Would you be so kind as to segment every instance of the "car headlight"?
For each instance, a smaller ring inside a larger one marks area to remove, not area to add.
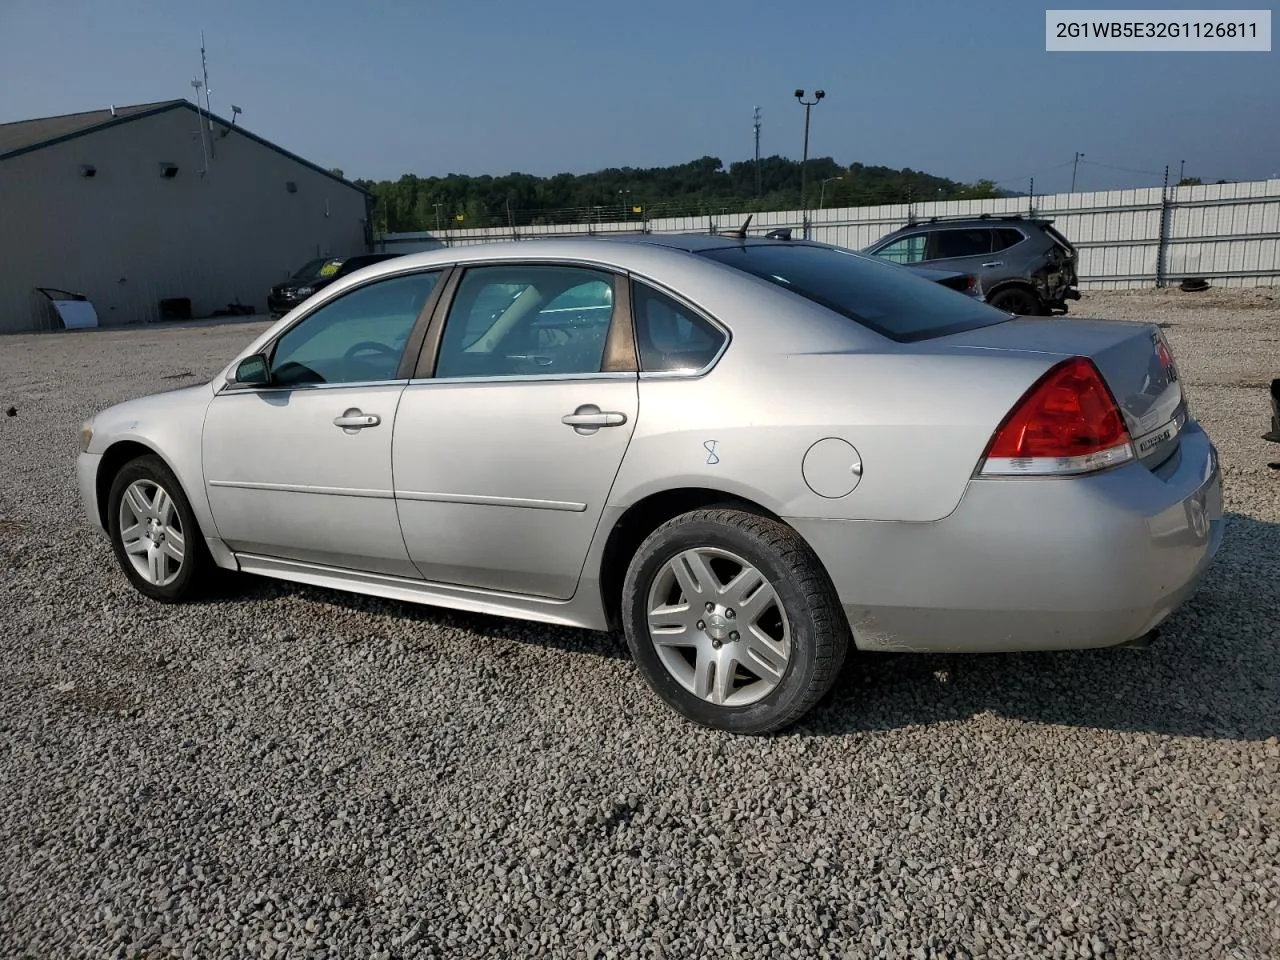
[[[314,288],[310,286],[304,286],[296,289],[296,295],[305,297],[309,296],[315,292]]]
[[[79,436],[80,450],[82,453],[87,451],[92,441],[94,433],[92,422],[85,422],[80,429]]]

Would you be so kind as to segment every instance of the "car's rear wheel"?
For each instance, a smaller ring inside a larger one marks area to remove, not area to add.
[[[659,527],[640,545],[626,573],[622,602],[623,624],[629,647],[644,677],[657,694],[678,712],[699,724],[739,733],[764,734],[788,726],[810,711],[828,691],[839,673],[848,648],[849,628],[833,586],[812,550],[794,531],[775,520],[735,508],[709,508],[682,514]]]
[[[1010,287],[996,293],[987,301],[992,307],[1020,316],[1038,316],[1042,314],[1043,308],[1039,297],[1033,292],[1023,287]]]
[[[162,459],[153,454],[130,461],[115,475],[108,496],[107,511],[110,540],[120,566],[134,587],[145,596],[164,602],[174,602],[194,598],[208,583],[214,568],[189,502],[175,476]]]

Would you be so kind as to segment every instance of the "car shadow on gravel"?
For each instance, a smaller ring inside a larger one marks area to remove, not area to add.
[[[1280,734],[1280,588],[1275,559],[1280,553],[1280,525],[1229,513],[1224,544],[1197,594],[1162,625],[1160,636],[1150,648],[1026,654],[866,655],[851,657],[833,693],[802,724],[798,733],[836,735],[967,720],[985,713],[1037,723],[1170,735],[1257,741]]]
[[[300,599],[361,614],[394,618],[398,625],[417,624],[425,631],[464,631],[474,639],[498,642],[510,641],[614,659],[630,659],[623,636],[564,626],[544,624],[486,614],[369,596],[256,576],[232,576],[205,598],[194,602],[214,605],[269,602],[275,598]]]
[[[1280,554],[1280,525],[1230,513],[1224,544],[1197,595],[1161,626],[1161,636],[1151,648],[1015,654],[863,654],[850,657],[832,693],[791,731],[790,735],[840,735],[967,720],[986,713],[1038,723],[1210,738],[1257,740],[1280,734],[1280,583],[1275,574],[1275,557]],[[423,627],[424,634],[442,630],[463,630],[476,640],[526,644],[610,659],[631,659],[623,636],[389,600],[256,577],[236,578],[204,602],[215,604],[297,599]]]

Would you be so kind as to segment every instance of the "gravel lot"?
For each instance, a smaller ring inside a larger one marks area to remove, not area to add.
[[[1073,314],[1166,320],[1195,408],[1223,453],[1230,529],[1207,583],[1150,650],[1040,655],[858,658],[805,727],[768,739],[739,739],[687,726],[646,691],[619,639],[253,581],[232,595],[188,608],[146,604],[127,587],[104,541],[82,518],[72,471],[80,422],[106,404],[209,376],[262,325],[179,326],[0,338],[0,410],[0,465],[0,953],[6,956],[759,957],[1268,957],[1280,950],[1280,473],[1266,468],[1280,449],[1258,439],[1267,426],[1265,384],[1280,371],[1280,289],[1088,295]]]

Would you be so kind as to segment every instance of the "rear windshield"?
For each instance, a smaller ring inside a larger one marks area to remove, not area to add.
[[[749,244],[703,251],[705,256],[764,279],[838,313],[896,341],[908,343],[1009,321],[1009,315],[956,291],[916,275],[904,267],[839,248],[819,245],[778,243],[757,245]]]

